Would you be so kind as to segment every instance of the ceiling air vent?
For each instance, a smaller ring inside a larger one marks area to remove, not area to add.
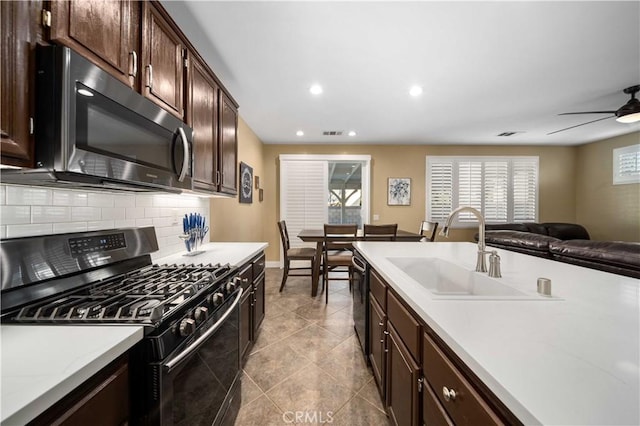
[[[343,131],[323,131],[323,135],[326,136],[341,136],[343,133]]]
[[[521,132],[513,131],[505,131],[507,132],[503,132],[497,135],[498,136],[502,137],[506,137],[511,136],[518,133],[522,133]]]

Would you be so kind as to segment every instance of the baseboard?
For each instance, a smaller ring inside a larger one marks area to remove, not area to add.
[[[282,269],[282,266],[280,261],[267,261],[265,266],[268,268],[277,268]]]

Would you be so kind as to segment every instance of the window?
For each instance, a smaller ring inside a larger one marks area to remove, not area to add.
[[[640,183],[640,144],[616,149],[613,150],[613,185],[635,183]]]
[[[488,223],[499,223],[537,221],[538,157],[427,157],[426,189],[426,216],[429,221],[444,222],[452,211],[459,206],[471,206],[481,211]],[[477,222],[472,214],[463,211],[456,219],[458,225]]]

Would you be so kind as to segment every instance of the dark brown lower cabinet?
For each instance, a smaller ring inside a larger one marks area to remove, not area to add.
[[[130,414],[129,397],[129,380],[128,357],[125,355],[113,362],[88,380],[31,422],[30,425],[48,425],[83,426],[92,424],[111,425],[115,426],[128,424]]]
[[[241,358],[244,360],[248,354],[252,341],[252,323],[251,319],[252,315],[253,297],[250,291],[243,294],[240,305],[240,322],[241,324],[240,341]]]
[[[374,297],[370,297],[369,301],[370,305],[369,327],[370,343],[369,358],[372,369],[381,397],[384,398],[386,363],[385,357],[386,337],[385,333],[387,320],[386,315],[383,310],[376,301]]]
[[[261,253],[242,267],[239,277],[244,292],[241,301],[240,325],[241,329],[240,337],[241,343],[241,359],[245,362],[252,346],[258,336],[259,330],[265,316],[265,275],[264,271],[265,265],[265,254]]]
[[[254,286],[253,290],[254,298],[254,303],[253,307],[254,311],[253,325],[254,337],[257,337],[258,332],[261,325],[264,319],[265,315],[265,274],[263,273],[258,278],[254,280]]]
[[[386,361],[387,368],[386,373],[386,405],[391,423],[395,425],[419,425],[419,404],[420,368],[401,339],[398,333],[391,323],[387,323],[388,333]]]
[[[422,405],[423,425],[428,426],[454,426],[454,424],[438,400],[433,391],[428,383],[423,383],[422,390]]]

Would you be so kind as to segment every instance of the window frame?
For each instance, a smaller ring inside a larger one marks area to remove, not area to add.
[[[514,182],[514,165],[520,162],[533,163],[535,174],[535,188],[534,217],[520,222],[537,222],[539,215],[539,202],[540,196],[539,192],[540,174],[539,156],[426,156],[425,165],[425,218],[430,221],[443,222],[446,218],[432,216],[431,208],[431,200],[432,164],[452,163],[451,174],[451,207],[449,213],[459,206],[460,185],[458,176],[460,163],[469,162],[481,162],[481,181],[480,212],[485,215],[486,188],[485,183],[485,167],[486,163],[507,162],[507,216],[505,221],[488,219],[486,223],[515,223]],[[459,228],[472,228],[477,226],[477,220],[470,215],[468,217],[459,215],[452,223],[452,227]]]
[[[640,183],[640,144],[636,144],[628,146],[613,149],[612,159],[613,163],[613,185],[618,185]],[[627,155],[630,154],[636,154],[636,167],[635,174],[629,175],[630,176],[621,175],[620,170],[620,159],[623,155]]]

